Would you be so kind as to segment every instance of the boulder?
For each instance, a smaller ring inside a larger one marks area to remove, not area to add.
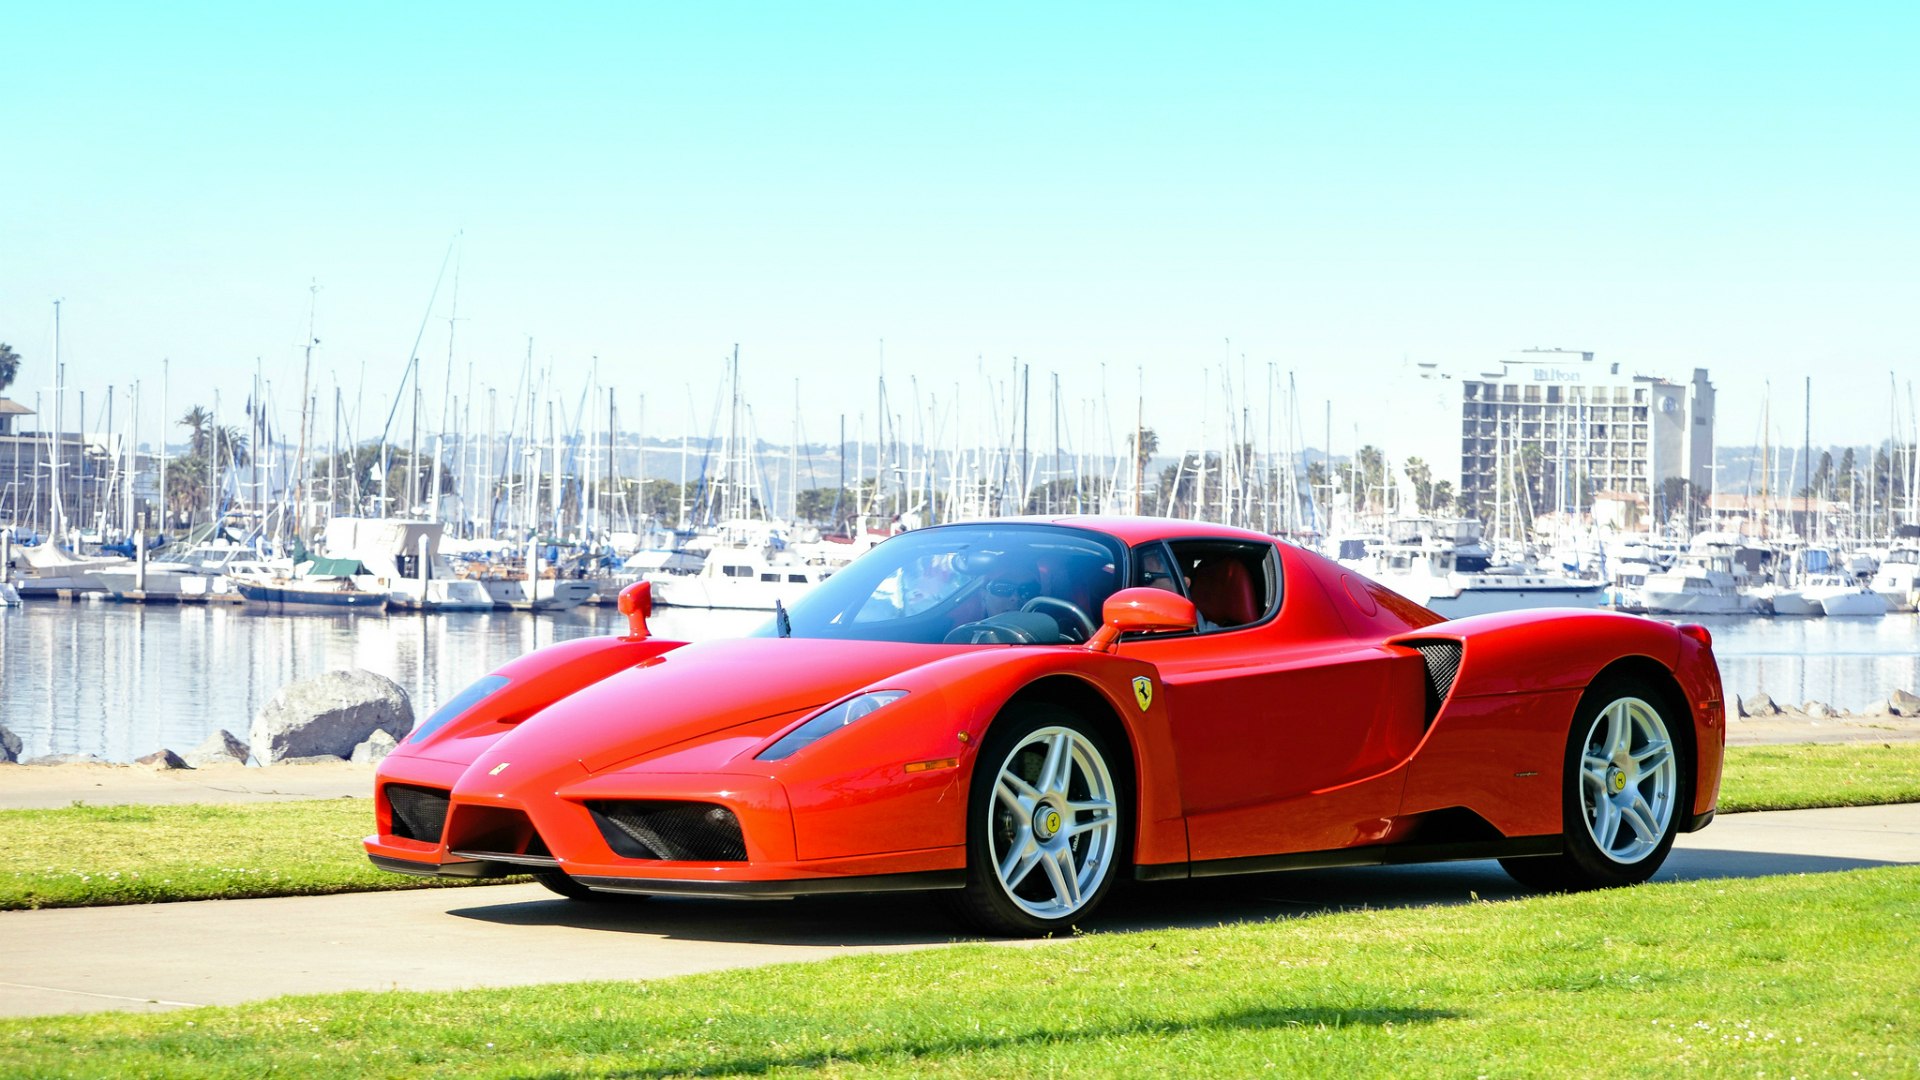
[[[196,769],[210,765],[236,763],[244,764],[251,753],[248,745],[223,728],[211,735],[185,757],[187,764]]]
[[[1913,717],[1920,716],[1920,696],[1901,689],[1896,689],[1890,694],[1887,704],[1888,711],[1893,715],[1903,717]]]
[[[302,757],[346,758],[376,730],[386,732],[397,740],[412,731],[414,712],[405,690],[388,678],[362,669],[330,671],[283,686],[252,721],[249,740],[254,756],[264,765]]]
[[[350,759],[354,764],[367,765],[377,765],[398,746],[398,740],[384,730],[376,730],[368,739],[354,748]]]
[[[21,764],[39,766],[80,765],[107,765],[111,763],[96,755],[83,753],[41,755],[27,760]]]
[[[0,725],[0,762],[17,762],[23,749],[22,739],[3,725]]]
[[[318,754],[316,755],[302,755],[283,758],[274,764],[291,766],[308,765],[338,765],[343,763],[346,759],[340,756],[329,754]]]
[[[1825,719],[1832,718],[1835,714],[1834,709],[1825,703],[1817,701],[1808,701],[1802,707],[1801,711],[1810,718],[1817,719]]]
[[[1781,710],[1766,692],[1759,692],[1740,699],[1739,703],[1741,715],[1752,717],[1774,716],[1779,714]]]
[[[135,763],[157,771],[180,770],[189,770],[193,767],[178,755],[168,749],[163,748],[137,759]]]

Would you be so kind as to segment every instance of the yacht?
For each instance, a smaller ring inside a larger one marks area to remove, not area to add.
[[[1801,587],[1800,591],[1808,603],[1818,604],[1823,614],[1832,617],[1879,617],[1886,614],[1889,606],[1886,598],[1866,584],[1836,573],[1811,576]]]
[[[814,585],[831,575],[835,568],[823,564],[803,561],[786,551],[768,553],[759,549],[717,548],[709,553],[697,574],[685,575],[665,573],[648,574],[645,579],[653,584],[653,598],[656,605],[770,611],[778,604],[790,606]]]
[[[1912,612],[1920,609],[1920,542],[1904,539],[1894,542],[1871,579],[1870,588],[1885,599],[1889,610],[1897,612]]]
[[[1740,593],[1735,577],[1732,551],[1719,546],[1711,546],[1703,551],[1689,551],[1669,570],[1647,575],[1641,587],[1641,601],[1644,612],[1652,614],[1721,615],[1751,611],[1753,602]]]
[[[1378,548],[1376,581],[1449,619],[1493,612],[1552,607],[1594,608],[1603,604],[1605,583],[1597,578],[1576,578],[1560,571],[1537,566],[1532,559],[1516,559],[1496,564],[1483,540],[1480,523],[1470,520],[1439,521],[1417,517],[1390,522],[1387,541]]]

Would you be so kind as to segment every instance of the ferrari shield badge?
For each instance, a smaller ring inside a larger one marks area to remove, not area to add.
[[[1153,696],[1153,683],[1149,677],[1139,676],[1131,680],[1137,703],[1143,712],[1147,711],[1151,704]]]

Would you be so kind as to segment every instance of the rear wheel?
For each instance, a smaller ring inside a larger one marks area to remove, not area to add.
[[[1641,679],[1616,678],[1591,686],[1577,713],[1570,733],[1563,766],[1563,826],[1566,848],[1559,856],[1501,860],[1504,869],[1519,882],[1537,888],[1571,890],[1630,885],[1647,880],[1664,862],[1678,833],[1691,771],[1683,743],[1675,738],[1668,722],[1668,697]]]
[[[1112,887],[1123,863],[1126,844],[1125,796],[1111,752],[1102,737],[1074,713],[1053,704],[1023,705],[997,723],[982,747],[971,785],[968,811],[966,888],[948,897],[957,915],[976,927],[995,934],[1038,935],[1066,929],[1095,909]]]

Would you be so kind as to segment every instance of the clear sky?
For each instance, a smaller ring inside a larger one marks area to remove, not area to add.
[[[786,439],[797,393],[809,438],[871,422],[881,351],[897,408],[915,380],[966,432],[990,430],[989,402],[1016,357],[1033,366],[1036,443],[1055,371],[1076,426],[1106,389],[1116,428],[1129,428],[1137,389],[1168,450],[1199,443],[1205,385],[1217,443],[1223,362],[1256,385],[1236,403],[1264,410],[1267,371],[1295,372],[1312,432],[1331,398],[1337,430],[1390,446],[1393,433],[1369,428],[1369,403],[1388,371],[1410,360],[1466,365],[1535,345],[1588,349],[1629,369],[1681,379],[1705,365],[1722,391],[1720,442],[1757,440],[1762,386],[1772,379],[1776,430],[1797,441],[1802,376],[1815,376],[1815,442],[1885,438],[1889,371],[1920,377],[1920,8],[1902,4],[615,4],[123,5],[76,2],[0,8],[0,336],[26,357],[13,398],[51,390],[52,300],[63,299],[63,349],[96,429],[106,385],[142,380],[144,440],[158,419],[162,358],[170,358],[169,413],[213,396],[237,413],[259,357],[291,424],[312,281],[317,281],[318,393],[340,384],[377,427],[418,333],[448,244],[461,234],[456,380],[513,393],[527,349],[557,369],[571,409],[595,357],[632,423],[644,391],[650,434],[708,429],[722,358],[737,341],[761,435]],[[420,346],[429,401],[445,379],[451,268]]]

